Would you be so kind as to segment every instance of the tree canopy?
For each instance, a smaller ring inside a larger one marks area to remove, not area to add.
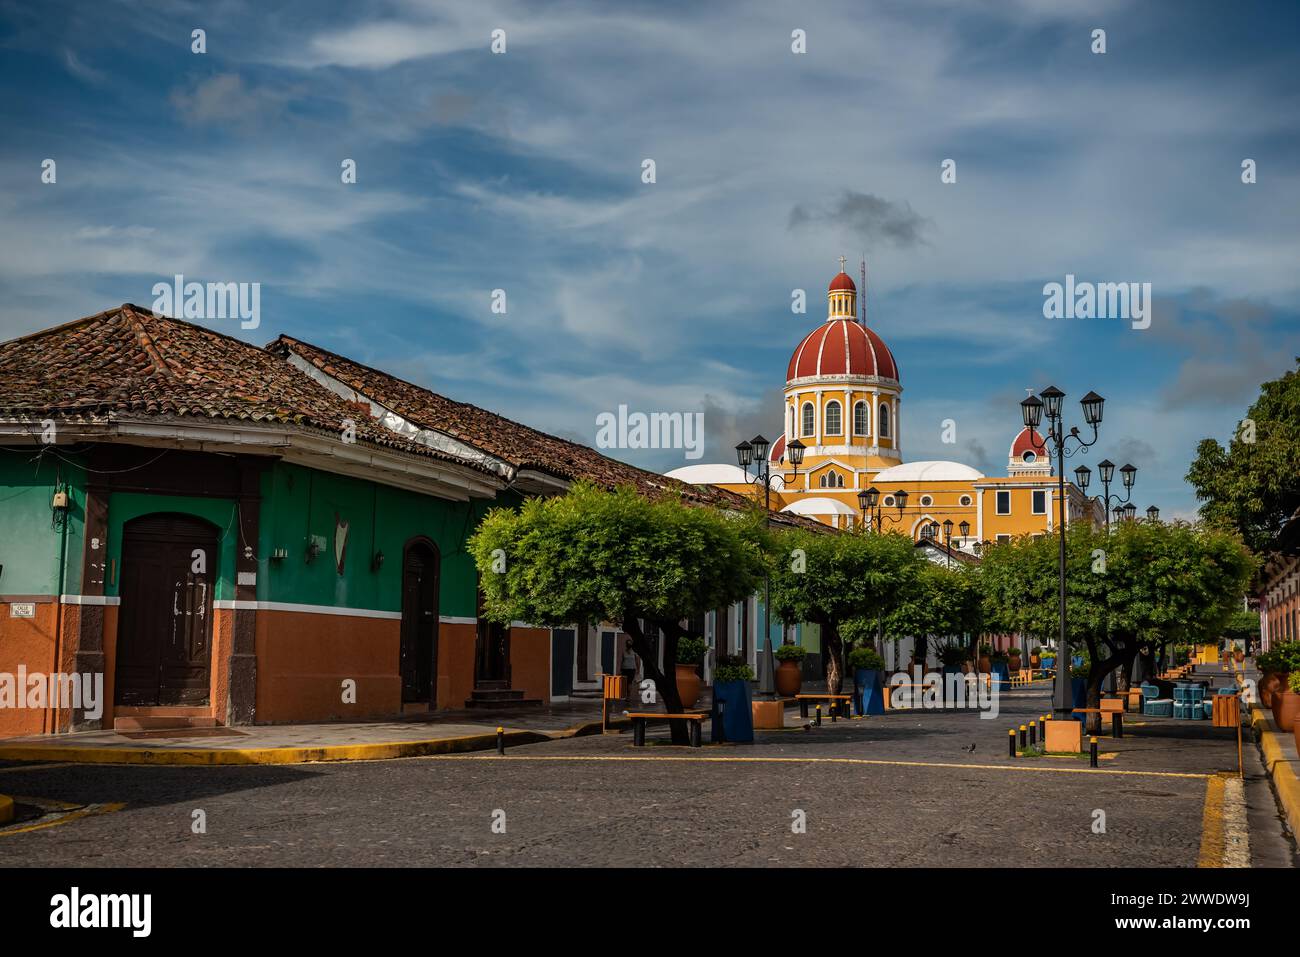
[[[688,506],[672,495],[652,502],[628,487],[608,492],[581,482],[562,497],[528,499],[517,511],[500,507],[489,512],[467,544],[480,573],[486,616],[497,621],[522,620],[546,626],[605,621],[616,623],[630,636],[644,667],[671,711],[680,711],[674,672],[677,643],[686,630],[681,622],[751,596],[761,584],[767,565],[761,519],[751,513],[726,513],[710,508]],[[659,669],[653,637],[662,632],[664,669]],[[674,727],[674,739],[685,730]]]
[[[1219,527],[1236,529],[1250,548],[1258,553],[1267,550],[1283,525],[1300,506],[1300,368],[1286,372],[1281,378],[1263,383],[1259,398],[1252,404],[1226,447],[1210,437],[1199,442],[1196,456],[1186,476],[1201,501],[1200,514],[1204,520]]]
[[[839,693],[844,672],[843,643],[840,629],[849,619],[874,619],[891,611],[912,592],[926,562],[918,555],[910,537],[895,533],[873,534],[858,529],[834,534],[820,534],[808,531],[787,531],[774,536],[771,587],[771,610],[785,622],[808,621],[820,625],[827,656],[827,683],[831,693]]]

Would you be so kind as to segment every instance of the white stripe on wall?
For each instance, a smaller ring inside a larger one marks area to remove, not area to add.
[[[66,594],[59,597],[62,604],[77,605],[90,605],[115,606],[120,604],[120,598],[116,596]]]

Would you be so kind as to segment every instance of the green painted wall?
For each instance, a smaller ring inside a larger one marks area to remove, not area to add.
[[[397,612],[401,611],[401,569],[404,544],[419,534],[434,540],[442,557],[440,615],[473,618],[476,611],[476,581],[473,563],[463,544],[492,505],[518,504],[518,496],[503,497],[495,501],[454,502],[279,462],[263,476],[259,557],[258,598],[263,601],[336,606]],[[335,561],[335,535],[338,522],[348,525],[343,574],[339,574]],[[314,536],[322,545],[321,553],[309,562],[306,553]],[[384,563],[377,573],[371,570],[371,559],[378,550],[384,553]],[[284,559],[270,558],[277,548],[288,551]]]
[[[0,594],[24,594],[54,595],[60,593],[60,554],[66,554],[67,577],[63,584],[63,593],[74,594],[80,591],[82,544],[84,532],[85,474],[77,456],[59,448],[57,458],[52,447],[34,447],[19,449],[0,449],[0,566]],[[70,505],[65,529],[54,527],[51,503],[56,487],[61,483],[69,494]]]
[[[174,512],[195,516],[211,523],[218,529],[219,554],[214,572],[216,581],[213,598],[217,601],[234,599],[235,552],[238,529],[235,523],[235,503],[231,500],[213,498],[114,492],[109,497],[107,558],[111,568],[105,582],[105,595],[119,596],[123,529],[126,523],[140,516],[157,512]]]

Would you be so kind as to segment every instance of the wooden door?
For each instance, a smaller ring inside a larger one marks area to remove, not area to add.
[[[436,705],[439,569],[439,556],[432,543],[422,539],[409,543],[404,551],[402,612],[400,642],[400,666],[403,702],[429,702],[431,709]]]
[[[210,702],[210,671],[213,591],[218,560],[217,529],[208,523],[189,516],[167,513],[144,516],[127,523],[124,529],[121,565],[120,611],[116,653],[115,702],[127,706],[204,705]]]

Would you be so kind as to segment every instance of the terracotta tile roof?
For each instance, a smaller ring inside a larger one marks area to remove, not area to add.
[[[451,462],[455,458],[411,442],[385,429],[336,395],[256,346],[185,321],[155,315],[148,309],[126,303],[120,307],[0,344],[0,417],[70,419],[94,424],[150,417],[188,417],[293,426],[339,435],[344,419],[356,421],[357,440]]]
[[[292,353],[354,390],[417,425],[445,434],[523,469],[533,469],[566,480],[584,479],[606,488],[629,484],[652,498],[670,491],[680,493],[686,501],[732,509],[750,507],[748,498],[713,486],[695,486],[610,458],[591,448],[540,431],[481,408],[452,399],[301,340],[283,335],[267,345],[268,352],[286,357]],[[785,525],[826,529],[820,522],[773,511],[773,521]]]

